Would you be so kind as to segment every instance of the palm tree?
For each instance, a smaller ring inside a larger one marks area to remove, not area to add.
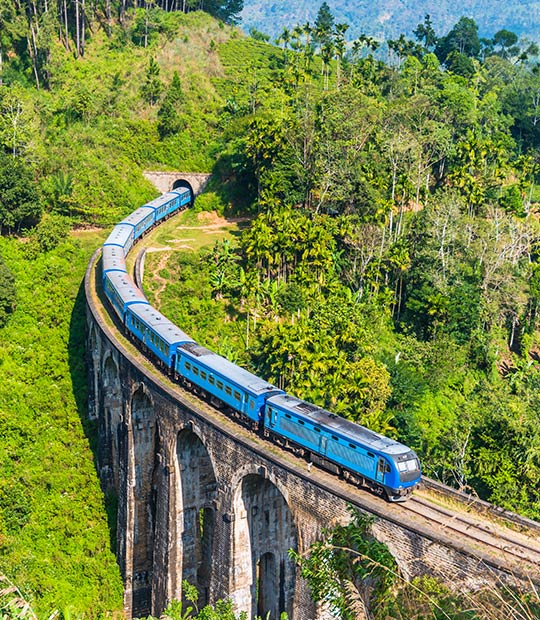
[[[335,52],[337,61],[337,87],[339,90],[340,84],[341,70],[344,54],[345,54],[346,46],[345,34],[349,27],[349,25],[345,23],[340,24],[336,24],[335,28],[334,37]]]

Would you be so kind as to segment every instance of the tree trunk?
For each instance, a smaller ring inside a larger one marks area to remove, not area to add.
[[[75,0],[75,12],[76,34],[76,57],[78,58],[79,57],[80,49],[80,25],[79,4],[79,0]]]
[[[65,45],[66,51],[70,52],[69,51],[70,49],[69,40],[69,34],[68,17],[67,0],[63,0],[64,25],[65,31]]]
[[[39,71],[37,66],[38,60],[37,55],[36,34],[34,30],[33,22],[30,22],[31,43],[29,39],[27,46],[32,63],[32,67],[36,83],[36,87],[39,91],[40,87]]]
[[[81,24],[82,28],[81,29],[81,56],[84,56],[85,48],[85,32],[86,28],[85,11],[85,0],[82,0],[82,5]]]
[[[111,0],[106,0],[106,9],[107,29],[107,36],[110,37],[111,35]]]

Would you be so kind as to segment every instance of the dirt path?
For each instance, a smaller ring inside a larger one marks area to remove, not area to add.
[[[197,239],[182,238],[180,239],[170,239],[165,247],[147,247],[147,253],[162,252],[157,265],[153,270],[150,277],[157,285],[153,293],[155,297],[155,305],[158,309],[161,304],[161,296],[165,290],[169,281],[160,275],[160,271],[165,268],[173,252],[189,250],[196,250],[189,242],[193,242],[197,247]],[[226,229],[232,225],[247,221],[251,218],[242,217],[226,219],[219,216],[214,212],[203,212],[198,214],[197,218],[200,223],[199,225],[185,226],[177,226],[175,230],[190,230],[200,232],[209,236],[221,233]]]
[[[160,275],[160,271],[166,266],[172,252],[171,248],[166,247],[164,248],[148,248],[147,252],[160,252],[162,253],[155,271],[152,275],[152,280],[158,284],[157,289],[153,291],[155,298],[155,306],[159,309],[161,302],[161,295],[164,291],[168,283],[168,279],[164,278]]]

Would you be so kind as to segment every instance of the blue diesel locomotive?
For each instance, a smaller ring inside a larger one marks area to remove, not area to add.
[[[171,376],[179,382],[280,445],[294,451],[320,466],[358,485],[367,487],[391,501],[404,501],[420,483],[421,473],[419,460],[415,453],[408,447],[289,394],[197,343],[152,306],[127,273],[125,258],[133,246],[149,229],[193,202],[192,190],[180,188],[163,195],[133,212],[113,229],[102,248],[102,283],[105,294],[127,334]]]

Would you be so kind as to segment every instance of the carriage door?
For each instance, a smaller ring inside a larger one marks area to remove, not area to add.
[[[269,427],[273,428],[276,424],[277,418],[277,412],[273,409],[270,407],[268,407],[267,412],[268,410],[267,419]]]
[[[321,436],[320,447],[320,453],[324,456],[326,456],[327,451],[327,447],[328,439],[325,435]]]
[[[384,458],[380,457],[379,457],[377,466],[376,475],[376,480],[379,482],[384,482],[384,475],[386,471],[386,462]]]

